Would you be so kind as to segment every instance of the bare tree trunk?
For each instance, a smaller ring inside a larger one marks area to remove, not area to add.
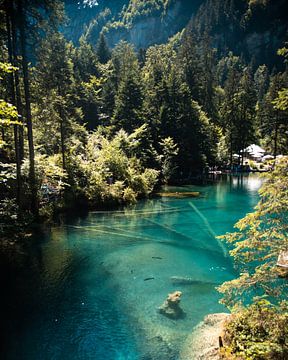
[[[66,154],[65,141],[65,137],[64,116],[65,116],[63,110],[61,106],[61,104],[59,104],[59,108],[60,124],[60,130],[61,146],[62,162],[62,166],[65,171],[66,169],[66,159],[65,152]],[[60,87],[58,87],[58,94],[60,98],[62,95],[62,93]]]
[[[273,152],[274,158],[275,160],[278,152],[278,139],[279,123],[279,115],[277,110],[276,117],[275,131],[274,138],[274,150]]]
[[[31,193],[31,210],[34,215],[38,216],[39,212],[37,190],[35,172],[35,157],[33,139],[33,128],[31,110],[31,101],[29,81],[29,77],[28,64],[26,50],[26,40],[25,21],[25,17],[23,9],[23,0],[18,0],[19,23],[20,37],[21,48],[22,58],[23,78],[24,82],[25,104],[26,110],[26,116],[28,135],[29,159],[30,164],[29,173],[29,178]]]
[[[17,41],[17,33],[15,23],[15,13],[13,8],[12,6],[11,19],[12,40],[13,56],[14,66],[18,67],[18,62]],[[15,83],[16,99],[17,108],[18,114],[22,115],[21,116],[21,121],[23,124],[23,105],[21,97],[20,81],[18,72],[16,71],[14,74]],[[24,123],[23,126],[19,126],[18,131],[18,142],[19,152],[20,162],[22,162],[24,158],[24,128],[23,130]]]
[[[230,129],[229,141],[230,145],[229,143],[230,149],[229,149],[230,151],[230,170],[232,170],[233,164],[233,146],[232,133],[232,129]]]
[[[66,152],[65,145],[65,133],[64,124],[64,120],[65,119],[61,118],[60,123],[60,127],[61,143],[62,161],[62,165],[64,170],[66,170],[66,163],[65,150]],[[63,113],[61,111],[62,115],[63,117]]]

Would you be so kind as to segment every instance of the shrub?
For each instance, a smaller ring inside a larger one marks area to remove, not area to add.
[[[232,315],[231,319],[226,326],[224,339],[227,344],[224,351],[225,358],[230,359],[273,360],[288,359],[288,314],[285,312],[287,304],[282,303],[281,307],[277,308],[265,300],[261,300],[244,309]]]

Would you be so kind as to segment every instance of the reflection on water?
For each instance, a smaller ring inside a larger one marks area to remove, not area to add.
[[[68,219],[64,224],[36,236],[33,244],[1,253],[1,282],[3,286],[1,293],[1,309],[2,359],[43,359],[112,359],[177,359],[179,348],[193,327],[208,313],[226,310],[218,304],[219,296],[214,287],[236,275],[226,249],[214,236],[232,230],[232,225],[254,207],[258,198],[257,191],[261,183],[260,179],[252,175],[222,178],[214,185],[201,186],[170,187],[168,191],[200,191],[200,198],[167,198],[151,199],[121,211],[107,212],[92,212],[84,218]],[[156,311],[169,293],[176,290],[183,291],[182,307],[186,314],[185,318],[177,321],[166,318]],[[189,278],[189,282],[175,282],[175,278]]]

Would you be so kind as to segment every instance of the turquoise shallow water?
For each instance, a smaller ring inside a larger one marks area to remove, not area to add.
[[[67,219],[63,225],[55,227],[38,237],[31,247],[19,248],[1,257],[1,278],[4,289],[1,299],[1,322],[2,358],[12,360],[65,359],[120,359],[157,359],[161,360],[178,359],[181,346],[195,325],[208,313],[226,311],[218,302],[219,296],[214,286],[237,275],[224,245],[215,239],[215,235],[219,235],[232,230],[233,224],[251,210],[258,200],[259,178],[251,175],[247,177],[225,177],[216,184],[204,186],[187,186],[180,188],[167,188],[168,191],[200,191],[200,198],[160,198],[144,201],[131,208],[112,212],[92,212],[81,218]],[[169,292],[176,290],[183,291],[181,304],[186,316],[178,321],[166,318],[156,311]],[[190,277],[196,281],[192,285],[173,284],[172,276]]]

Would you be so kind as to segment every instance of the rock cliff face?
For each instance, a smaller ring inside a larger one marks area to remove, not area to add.
[[[105,29],[105,34],[111,47],[115,46],[120,40],[124,40],[133,44],[137,49],[142,48],[146,48],[152,45],[164,43],[172,36],[183,29],[189,21],[192,15],[197,9],[201,1],[198,0],[190,2],[183,0],[179,0],[173,2],[168,8],[166,12],[162,14],[152,14],[149,16],[138,17],[132,24],[125,26],[116,23],[112,24]]]
[[[138,0],[64,0],[68,16],[71,20],[69,24],[63,31],[68,39],[76,42],[83,33],[91,44],[95,45],[101,31],[105,32],[110,48],[114,47],[121,39],[133,43],[136,49],[146,48],[151,45],[165,43],[172,36],[181,30],[191,21],[193,32],[202,34],[208,30],[211,36],[213,46],[218,49],[218,56],[225,56],[228,51],[232,51],[237,55],[243,56],[248,62],[253,59],[256,65],[264,63],[271,67],[280,65],[283,61],[276,54],[277,49],[284,46],[288,31],[288,22],[287,18],[288,6],[287,0],[255,0],[251,1],[245,0],[172,0],[167,1],[157,0],[144,1]],[[103,15],[104,8],[110,9]]]
[[[95,21],[101,12],[106,8],[110,8],[110,19],[117,15],[121,10],[124,5],[129,1],[125,0],[64,0],[65,9],[68,19],[67,25],[63,27],[62,30],[68,40],[72,40],[75,44],[76,43],[89,25],[91,21]],[[97,41],[98,35],[100,30],[98,28],[97,35],[95,41]]]
[[[288,26],[288,21],[287,17],[288,9],[288,4],[287,0],[255,0],[251,1],[245,0],[210,0],[204,2],[192,22],[193,29],[197,32],[202,32],[208,30],[212,39],[213,46],[218,49],[218,53],[221,57],[229,51],[233,51],[234,54],[242,56],[249,62],[253,59],[254,64],[259,65],[264,63],[271,67],[280,65],[283,61],[276,55],[277,49],[284,46],[285,41],[287,40]]]
[[[165,43],[172,36],[183,29],[189,21],[193,13],[195,13],[204,0],[174,0],[170,2],[164,12],[159,11],[159,6],[154,5],[150,5],[145,8],[145,14],[142,16],[136,16],[127,24],[123,18],[126,11],[121,12],[124,5],[128,8],[129,0],[98,0],[98,6],[96,1],[92,1],[92,6],[85,5],[85,0],[65,0],[65,6],[69,21],[67,26],[63,30],[66,37],[76,43],[81,35],[87,33],[87,38],[90,43],[95,44],[102,28],[104,25],[104,32],[107,38],[109,44],[112,48],[121,40],[125,40],[134,44],[135,48],[146,48],[151,45]],[[105,20],[108,24],[102,23],[98,21],[99,15],[105,8],[109,8],[110,15],[106,16]],[[149,10],[147,14],[147,7]]]

